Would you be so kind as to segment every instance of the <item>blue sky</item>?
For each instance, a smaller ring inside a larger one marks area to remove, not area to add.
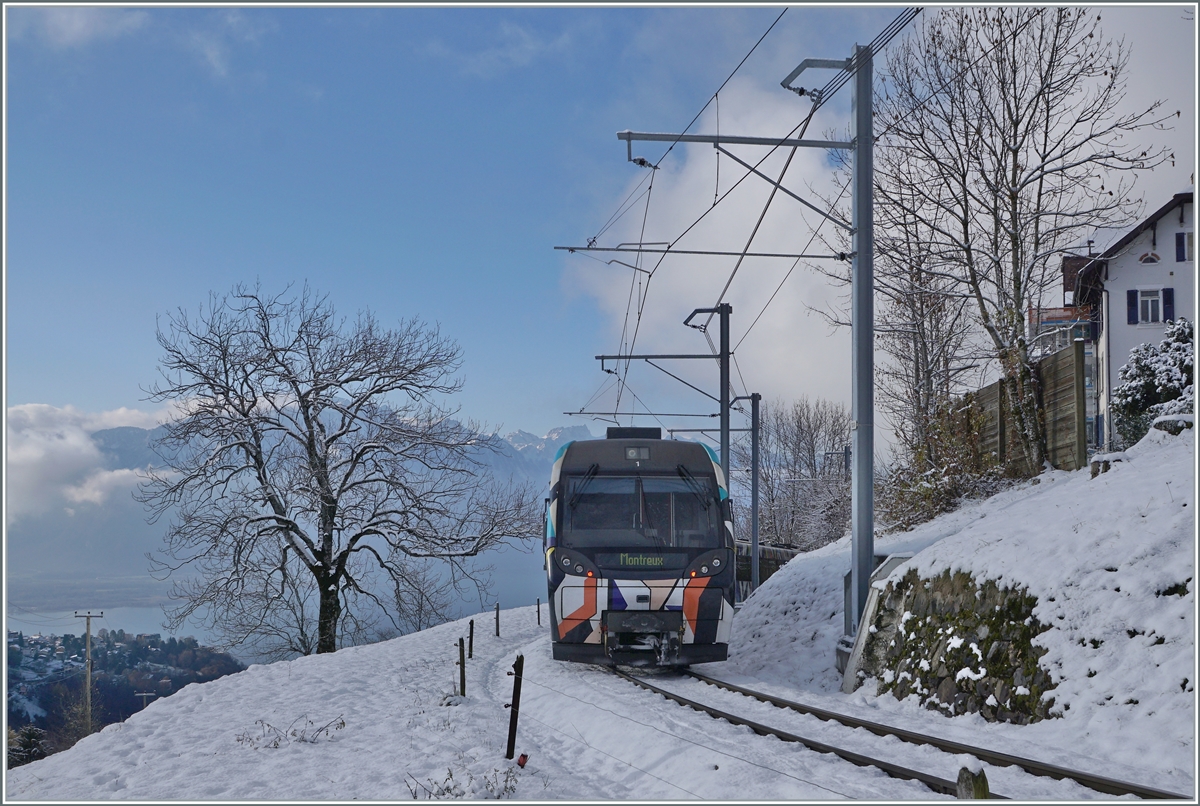
[[[386,322],[415,314],[439,324],[464,347],[464,413],[493,424],[543,433],[584,402],[603,378],[591,356],[616,349],[604,310],[564,278],[565,257],[552,246],[580,243],[599,228],[640,170],[626,162],[617,129],[672,131],[685,125],[781,9],[115,9],[70,23],[40,9],[11,8],[8,65],[8,405],[37,402],[100,411],[124,406],[148,408],[139,389],[155,378],[155,316],[258,277],[270,289],[308,280],[347,314],[368,305]],[[777,81],[790,68],[780,49],[806,55],[805,40],[826,39],[837,54],[887,23],[896,9],[847,10],[787,14],[746,75],[763,70]]]
[[[464,348],[462,414],[508,432],[587,423],[597,435],[606,424],[562,414],[582,407],[606,381],[593,355],[618,352],[631,286],[630,270],[553,250],[594,236],[645,172],[627,161],[617,130],[677,132],[692,119],[784,7],[528,8],[28,7],[5,5],[5,290],[6,531],[21,516],[30,539],[37,518],[61,509],[150,533],[129,498],[130,477],[101,473],[88,431],[119,425],[150,427],[161,414],[141,390],[156,380],[155,317],[257,278],[268,290],[308,281],[348,316],[367,306],[386,324],[415,315],[439,325]],[[743,267],[729,291],[737,355],[735,386],[771,399],[816,395],[849,404],[849,333],[832,330],[814,311],[836,304],[838,292],[812,271],[798,270],[781,286],[788,264],[766,261]],[[791,7],[692,131],[782,136],[806,115],[810,105],[778,84],[804,57],[844,58],[895,19],[902,7]],[[1105,31],[1131,44],[1130,105],[1161,97],[1182,115],[1175,131],[1159,135],[1180,159],[1138,181],[1151,210],[1191,182],[1195,149],[1195,29],[1183,7],[1104,7]],[[637,348],[653,352],[707,352],[704,337],[680,324],[692,309],[714,304],[733,264],[729,259],[676,259],[648,290]],[[646,241],[671,240],[709,204],[718,185],[713,149],[681,146],[663,163],[646,220]],[[766,199],[767,185],[748,183],[690,236],[698,248],[739,249]],[[628,377],[634,393],[660,411],[713,411],[709,401],[643,366]],[[776,202],[755,246],[791,252],[804,245],[813,216]],[[828,193],[832,176],[822,154],[800,153],[787,177],[795,190]],[[850,94],[846,88],[816,116],[810,136],[847,126]],[[607,244],[638,237],[642,205],[604,235]],[[715,366],[679,370],[695,383],[716,392]],[[720,165],[721,191],[740,174],[728,159]],[[600,410],[615,402],[611,387],[588,406]],[[642,144],[635,152],[657,160],[661,144]]]
[[[690,120],[782,8],[228,8],[40,9],[9,6],[8,13],[6,254],[7,406],[38,402],[96,412],[125,407],[151,410],[140,390],[155,378],[155,317],[257,277],[269,288],[308,281],[348,314],[370,306],[386,323],[415,314],[438,324],[464,347],[464,414],[496,426],[544,433],[584,403],[604,380],[592,355],[617,351],[630,273],[552,251],[595,234],[641,174],[625,158],[616,130],[677,131]],[[785,132],[808,107],[777,83],[805,56],[840,57],[876,35],[901,8],[791,8],[724,93],[725,131]],[[828,288],[811,276],[792,280],[802,299],[778,300],[760,330],[739,355],[742,382],[770,396],[806,393],[849,401],[849,380],[837,367],[848,354],[848,337],[812,320],[789,352],[800,365],[782,374],[773,348]],[[703,350],[703,340],[678,324],[692,308],[714,304],[731,260],[682,266],[683,288],[666,287],[647,304],[643,347]],[[1194,85],[1167,86],[1195,57],[1160,38],[1191,42],[1180,9],[1143,9],[1111,22],[1143,58],[1157,52],[1180,62],[1167,70],[1157,61],[1149,89],[1177,89],[1169,103],[1192,102]],[[681,195],[711,194],[716,164],[709,147],[696,147],[663,164]],[[742,273],[735,293],[734,338],[738,340],[775,285],[777,265]],[[757,198],[730,198],[731,215],[698,236],[717,248],[735,249],[746,236],[734,213],[757,211]],[[644,397],[674,411],[706,404],[676,383],[643,377]],[[850,94],[846,89],[812,129],[845,125]],[[652,211],[664,224],[655,239],[672,237],[669,196]],[[1165,187],[1186,186],[1188,169],[1153,175]],[[796,183],[826,181],[819,158],[809,156],[813,169]],[[805,385],[781,383],[780,374],[807,375]],[[711,130],[716,121],[711,110],[695,129]],[[644,144],[652,159],[662,148]]]

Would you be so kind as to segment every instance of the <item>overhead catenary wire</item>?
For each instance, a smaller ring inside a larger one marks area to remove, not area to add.
[[[891,22],[868,46],[870,54],[872,58],[886,47],[889,42],[921,12],[922,8],[916,7],[906,9]],[[842,69],[831,78],[825,86],[817,92],[817,96],[814,100],[814,109],[823,105],[839,90],[845,85],[854,74],[855,69]],[[856,68],[855,64],[850,67]]]
[[[665,255],[662,256],[644,281],[644,287],[641,278],[636,278],[631,281],[631,291],[627,305],[625,321],[620,342],[623,347],[627,344],[630,353],[636,344],[637,335],[640,330],[641,317],[644,310],[645,301],[649,288],[649,283]],[[732,79],[782,18],[788,9],[784,8],[713,94],[690,121],[681,134],[685,134],[699,119],[710,104],[717,100],[719,94]],[[650,177],[650,185],[645,193],[646,203],[643,219],[642,234],[638,242],[644,241],[644,229],[649,210],[650,196],[653,185],[653,177],[659,165],[678,143],[678,139],[672,142],[655,163],[651,166]],[[633,288],[634,284],[639,288],[637,313],[632,334],[627,343],[628,323],[633,297]],[[613,410],[618,410],[624,384],[618,388],[617,403]],[[623,378],[628,376],[630,365],[628,360],[624,368]],[[614,222],[610,221],[600,232],[606,231]],[[720,199],[715,199],[712,207],[716,207]],[[640,256],[635,262],[641,266]],[[593,237],[591,244],[595,241]]]
[[[714,307],[722,302],[740,267],[772,203],[795,154],[797,148],[793,147],[778,180],[774,183],[741,257],[737,261]],[[803,137],[816,110],[826,103],[849,79],[859,67],[853,64],[840,70],[819,93],[802,125],[802,129],[799,136]],[[905,10],[886,27],[868,46],[868,52],[872,57],[881,50],[920,12],[921,8],[911,8]],[[712,321],[711,313],[704,325]],[[818,229],[825,219],[817,224]],[[802,251],[807,252],[808,246]],[[810,246],[813,238],[809,239]]]
[[[944,81],[908,112],[914,113],[935,97],[947,86],[988,56],[1000,44],[998,43],[980,54],[977,58]],[[744,341],[781,289],[784,284],[799,264],[801,259],[797,259],[761,310],[735,345],[734,350]],[[897,120],[887,126],[880,132],[874,135],[876,141],[880,140],[893,130],[901,121]],[[821,220],[817,225],[802,252],[807,252],[823,223]],[[1030,18],[1013,33],[1014,37],[1036,20],[1035,16]],[[833,205],[837,205],[849,187],[849,181],[842,188]],[[885,39],[879,47],[884,47],[899,30],[898,29]],[[921,9],[916,9],[909,20],[911,21]]]
[[[619,221],[636,203],[648,190],[644,191],[635,198],[634,197],[644,184],[653,177],[653,172],[650,172],[638,183],[605,224],[588,242],[594,242]]]
[[[921,101],[907,111],[911,114],[920,109],[950,84],[962,76],[994,51],[1002,43],[998,42],[980,54],[977,58],[941,83],[937,88],[933,90]],[[1028,19],[1014,30],[1008,37],[1015,37],[1036,20],[1043,10],[1036,9],[1034,15]],[[884,128],[881,132],[875,134],[875,140],[879,141],[900,123],[904,118],[900,118]]]
[[[69,616],[57,617],[47,613],[16,606],[10,602],[5,605],[10,612],[9,621],[25,622],[39,626],[52,626],[73,624],[77,623],[74,618]],[[15,610],[19,614],[12,614]]]
[[[649,272],[647,278],[637,278],[639,289],[637,314],[634,325],[633,332],[627,343],[631,352],[636,342],[646,301],[648,297],[649,284],[657,270],[661,266],[672,246],[677,243],[705,218],[709,212],[713,209],[734,190],[750,175],[757,172],[757,168],[770,157],[779,146],[775,145],[758,162],[751,170],[746,172],[724,195],[716,196],[710,208],[704,212],[673,240]],[[852,70],[843,69],[830,81],[817,97],[804,119],[784,139],[790,138],[798,131],[806,131],[817,109],[829,100],[849,79],[854,74]],[[873,40],[869,47],[869,51],[873,56],[885,47],[921,10],[919,7],[914,9],[907,9],[895,19]],[[748,242],[723,289],[718,304],[724,297],[745,256],[745,252],[749,252],[749,246],[756,234],[768,210],[778,188],[777,183],[772,189],[771,193]],[[778,17],[769,29],[764,34],[738,66],[739,68],[780,19]],[[672,150],[679,141],[677,138],[652,167],[657,168],[662,159]],[[704,108],[696,115],[681,134],[685,134],[708,106],[707,102]],[[794,147],[782,172],[786,173],[795,152]],[[629,307],[633,301],[632,293],[627,304],[626,321],[627,325],[630,312]],[[631,365],[627,360],[624,370],[624,377],[628,374]],[[625,327],[622,334],[622,344],[626,344],[625,337],[629,330]],[[720,87],[709,102],[718,101]],[[644,242],[644,233],[645,219],[644,217],[642,239]],[[729,79],[723,83],[721,89],[733,76],[732,72]],[[711,320],[712,314],[705,323],[706,326]],[[648,215],[649,200],[648,198],[646,210]],[[761,317],[761,313],[756,317],[755,322]],[[795,263],[788,275],[795,269]],[[710,349],[714,349],[711,342]],[[719,177],[717,190],[719,190]],[[734,73],[738,72],[736,67]],[[809,242],[811,245],[812,237]],[[742,338],[744,341],[745,333]]]
[[[644,307],[643,280],[639,272],[635,272],[631,278],[631,287],[621,339],[621,344],[625,345],[625,336],[628,331],[630,304],[632,300],[634,287],[638,289],[638,297],[637,316],[634,328],[635,340]],[[654,173],[651,171],[651,179],[646,194],[646,200],[641,229],[639,235],[639,243],[644,242],[645,232],[654,180]],[[621,377],[621,384],[618,388],[614,410],[619,412],[621,399],[629,369],[630,361],[626,360],[624,373]],[[640,269],[642,260],[641,252],[635,258],[635,267]],[[632,352],[632,343],[630,343],[628,352]],[[648,278],[644,281],[648,285]]]
[[[718,98],[720,91],[724,89],[771,31],[782,18],[788,9],[785,7],[767,29],[713,94],[680,134],[686,134],[708,107],[712,103]],[[680,141],[676,138],[653,165],[657,168],[662,161]]]
[[[733,348],[735,351],[753,329],[799,264],[801,259],[797,258],[782,279],[767,301]],[[805,252],[815,239],[825,219],[821,219],[815,227],[804,249]],[[850,184],[849,179],[842,187],[833,204],[834,208],[840,202]]]

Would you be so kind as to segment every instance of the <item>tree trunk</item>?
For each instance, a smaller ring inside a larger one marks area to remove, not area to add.
[[[1022,348],[1015,348],[1006,367],[1007,381],[1004,386],[1008,394],[1009,409],[1027,467],[1021,470],[1033,476],[1040,474],[1045,454],[1045,438],[1035,372]]]
[[[319,590],[319,633],[317,650],[318,654],[335,652],[337,648],[336,641],[338,624],[340,619],[340,603],[336,583],[331,578],[323,577],[318,580]]]

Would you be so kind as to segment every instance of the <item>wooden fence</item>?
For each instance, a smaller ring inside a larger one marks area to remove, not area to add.
[[[1074,341],[1071,345],[1039,361],[1035,368],[1044,409],[1048,459],[1056,469],[1075,470],[1087,465],[1087,452],[1084,346],[1083,341]],[[984,422],[979,433],[979,447],[985,453],[993,453],[1014,472],[1026,476],[1036,475],[1036,469],[1028,467],[1012,424],[1009,402],[1001,380],[977,391],[972,397],[983,415]]]

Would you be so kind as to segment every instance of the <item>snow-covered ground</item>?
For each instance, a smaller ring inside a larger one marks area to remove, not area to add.
[[[538,799],[933,799],[929,789],[696,714],[593,668],[550,661],[548,628],[538,625],[535,607],[501,611],[501,637],[494,636],[491,613],[476,616],[474,657],[467,661],[467,695],[457,697],[457,640],[468,633],[465,619],[384,643],[263,666],[180,691],[64,752],[6,773],[6,800],[182,799],[393,800],[430,795]],[[1091,480],[1087,472],[1043,474],[1038,485],[1026,484],[905,533],[878,539],[878,552],[917,551],[911,564],[929,576],[951,567],[1027,588],[1040,599],[1035,615],[1051,628],[1040,639],[1049,651],[1041,660],[1058,684],[1053,694],[1064,717],[1026,726],[988,724],[975,714],[949,718],[887,695],[876,698],[872,680],[851,695],[840,694],[833,647],[841,629],[841,589],[850,549],[846,540],[795,559],[764,585],[736,615],[730,661],[703,666],[708,673],[825,707],[1181,793],[1194,793],[1195,719],[1194,578],[1183,596],[1158,592],[1195,576],[1194,431],[1175,438],[1155,431],[1109,472]],[[1097,796],[1070,782],[1028,782],[988,767],[994,791],[1022,799],[1067,799]],[[504,758],[513,678],[508,673],[518,652],[526,658],[516,753],[529,755],[523,769]],[[889,740],[897,762],[925,760],[928,771],[953,779],[960,761]],[[821,723],[764,706],[755,718],[818,739]]]

